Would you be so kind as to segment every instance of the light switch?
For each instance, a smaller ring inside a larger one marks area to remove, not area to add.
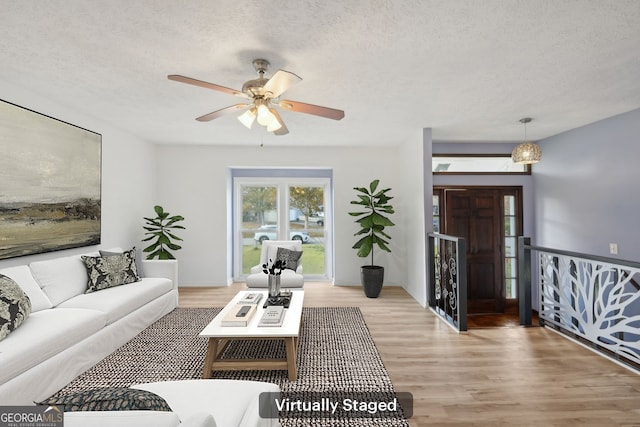
[[[618,247],[617,243],[610,243],[610,254],[615,255],[619,254],[618,253]]]

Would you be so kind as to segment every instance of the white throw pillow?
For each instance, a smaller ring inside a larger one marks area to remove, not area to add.
[[[4,275],[13,279],[28,296],[31,302],[32,307],[31,312],[36,312],[42,310],[51,308],[53,305],[47,296],[42,290],[39,285],[32,276],[31,271],[27,265],[20,265],[22,266],[11,267],[0,270],[0,274]]]
[[[56,306],[65,301],[75,296],[83,294],[87,288],[88,277],[85,266],[81,259],[80,254],[75,256],[62,257],[44,261],[31,262],[30,267],[34,277],[48,297],[54,306]]]

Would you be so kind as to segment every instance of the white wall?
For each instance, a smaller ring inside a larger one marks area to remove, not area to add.
[[[116,246],[127,248],[135,245],[139,247],[142,236],[142,215],[153,215],[153,209],[155,186],[155,166],[153,145],[131,135],[123,132],[87,114],[90,110],[90,106],[83,112],[52,102],[25,89],[0,80],[0,91],[2,99],[52,117],[102,134],[102,210],[101,249]],[[89,252],[97,247],[85,247],[3,260],[0,260],[0,268],[28,263],[34,260],[47,259],[65,255]]]
[[[1,81],[0,90],[5,100],[102,134],[102,239],[101,248],[117,246],[143,248],[143,216],[154,216],[153,205],[160,204],[171,213],[184,215],[186,229],[181,233],[184,249],[175,253],[180,262],[180,284],[184,286],[224,286],[231,282],[230,256],[229,209],[228,167],[327,167],[333,169],[334,189],[334,211],[335,285],[360,285],[359,267],[369,261],[357,257],[353,246],[357,226],[349,215],[355,194],[353,187],[366,185],[377,177],[383,186],[391,188],[397,213],[392,218],[397,225],[388,230],[392,236],[392,254],[375,251],[375,263],[386,268],[385,286],[403,286],[423,305],[425,300],[424,231],[424,176],[422,168],[422,156],[430,155],[430,131],[427,144],[421,132],[398,148],[215,147],[192,145],[164,145],[156,146],[78,110],[50,101],[27,90]],[[97,247],[85,247],[0,261],[0,268],[34,261],[90,251]]]
[[[348,148],[238,147],[163,145],[157,147],[158,171],[157,179],[159,199],[167,210],[184,216],[186,229],[180,234],[184,237],[183,249],[177,253],[180,264],[180,284],[187,286],[226,286],[231,280],[229,241],[227,224],[230,220],[228,208],[228,167],[321,167],[333,169],[334,191],[334,215],[335,285],[359,285],[359,267],[368,261],[356,257],[356,251],[351,248],[355,240],[356,225],[348,214],[352,207],[349,202],[356,197],[352,187],[368,185],[373,178],[379,178],[383,186],[393,188],[391,193],[399,203],[407,196],[400,171],[401,165],[397,148]],[[405,214],[399,209],[394,217],[397,227],[390,227],[392,254],[375,252],[375,263],[384,266],[386,270],[385,285],[405,285],[407,281],[404,242],[402,236],[406,235]],[[416,172],[416,179],[421,179],[421,172]]]
[[[536,235],[531,243],[541,246],[635,261],[640,260],[640,228],[637,223],[640,210],[640,200],[638,186],[640,175],[638,164],[640,157],[640,109],[607,119],[540,141],[543,154],[541,162],[536,165],[533,177],[535,200]],[[609,243],[618,243],[619,255],[609,255]]]
[[[402,194],[398,207],[403,215],[403,232],[402,239],[404,243],[401,254],[406,263],[407,279],[405,288],[422,306],[426,306],[426,286],[428,274],[428,266],[426,262],[426,231],[432,231],[431,216],[425,217],[425,212],[431,212],[432,195],[431,152],[431,129],[424,129],[416,132],[412,138],[400,146],[399,155],[399,160],[402,167],[398,171],[401,180]]]

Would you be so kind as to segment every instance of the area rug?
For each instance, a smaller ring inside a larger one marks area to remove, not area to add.
[[[255,371],[215,371],[214,378],[264,381],[279,384],[284,396],[316,395],[321,394],[341,396],[345,393],[356,393],[360,395],[394,395],[395,391],[360,310],[356,307],[304,307],[303,322],[299,340],[297,381],[289,381],[285,370]],[[103,387],[125,387],[140,383],[170,380],[200,379],[208,340],[197,336],[221,308],[177,308],[153,324],[91,369],[82,374],[55,395],[66,395],[88,389]],[[280,419],[282,426],[315,425],[409,426],[404,417],[392,416],[381,418],[373,416],[354,419],[348,416],[292,417],[287,416]],[[237,341],[230,344],[223,354],[222,358],[284,357],[285,350],[283,341]]]

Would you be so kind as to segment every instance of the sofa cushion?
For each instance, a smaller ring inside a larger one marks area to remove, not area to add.
[[[9,277],[0,274],[0,341],[10,334],[10,333],[21,325],[31,312],[31,302],[27,295],[14,280]]]
[[[144,390],[139,390],[123,387],[106,387],[80,391],[72,394],[50,398],[38,403],[40,405],[64,405],[64,412],[85,411],[116,411],[139,410],[166,411],[171,413],[171,409],[163,398],[152,392]]]
[[[163,397],[180,418],[184,419],[191,414],[205,411],[211,414],[218,426],[261,425],[259,413],[259,395],[264,392],[280,392],[279,386],[272,383],[253,381],[222,379],[195,379],[192,380],[166,381],[134,385],[132,388],[151,391]]]
[[[281,271],[280,280],[281,289],[290,288],[302,288],[304,285],[304,277],[303,275],[288,269]],[[246,284],[248,288],[268,288],[268,275],[261,272],[248,275],[246,279]],[[299,266],[300,270],[303,267]]]
[[[114,287],[91,293],[79,295],[62,303],[59,307],[64,308],[79,308],[97,310],[106,313],[106,321],[109,325],[137,309],[172,290],[173,286],[171,280],[164,278],[144,278],[137,282],[121,286]]]
[[[190,415],[182,419],[182,424],[181,422],[180,427],[217,427],[215,420],[211,414],[204,412],[199,412]]]
[[[27,295],[28,295],[31,302],[31,313],[50,308],[53,306],[49,299],[32,276],[31,271],[27,265],[22,265],[13,267],[5,268],[0,270],[0,274],[7,276],[14,280]]]
[[[137,271],[135,261],[135,248],[120,254],[94,257],[90,256],[80,256],[87,270],[88,280],[86,293],[89,293],[113,287],[135,282],[140,280]]]
[[[106,325],[106,314],[93,310],[56,308],[33,313],[23,322],[22,326],[0,342],[0,384],[22,373],[97,332]]]
[[[94,412],[88,411],[86,412],[74,412],[64,413],[64,426],[67,427],[175,427],[180,425],[180,419],[174,412],[154,411],[110,411]]]
[[[52,304],[56,306],[65,301],[77,295],[83,294],[87,287],[87,282],[88,276],[80,255],[63,257],[42,261],[38,261],[30,263],[30,267],[34,277],[48,297]]]
[[[301,251],[296,251],[281,247],[278,247],[276,255],[276,261],[280,260],[284,262],[286,268],[291,270],[296,271],[301,257],[303,252]]]
[[[142,278],[146,276],[143,266],[142,259],[142,251],[138,250],[134,247],[135,251],[135,261],[138,277]],[[123,253],[123,250],[120,248],[112,248],[110,249],[104,249],[99,250],[100,256],[105,256],[118,255]]]

